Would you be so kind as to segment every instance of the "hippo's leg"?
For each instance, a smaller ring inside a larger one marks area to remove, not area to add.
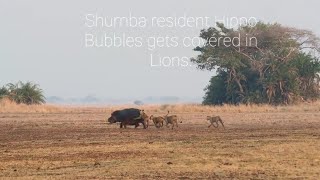
[[[123,128],[123,123],[121,122],[120,124],[120,128]]]
[[[136,122],[135,127],[136,129],[139,125],[139,122]]]

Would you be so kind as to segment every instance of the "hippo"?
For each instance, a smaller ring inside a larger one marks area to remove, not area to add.
[[[139,123],[141,123],[145,130],[148,126],[148,117],[144,112],[144,110],[142,110],[134,108],[127,108],[129,109],[117,110],[111,113],[111,115],[108,119],[109,124],[110,123],[113,123],[120,122],[120,128],[124,127],[125,129],[127,125],[135,125],[135,128],[139,126]]]

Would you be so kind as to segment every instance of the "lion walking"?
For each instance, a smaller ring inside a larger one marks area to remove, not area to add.
[[[174,126],[178,127],[178,119],[177,115],[174,115],[168,116],[169,114],[169,110],[168,112],[164,119],[165,119],[166,125],[168,128],[170,123],[172,126],[172,128],[173,130]]]
[[[155,116],[151,115],[150,118],[150,120],[152,120],[156,128],[158,128],[163,127],[163,126],[165,119],[164,117],[159,116]]]
[[[207,119],[210,123],[211,124],[207,127],[210,128],[212,126],[216,128],[218,128],[219,124],[219,121],[222,126],[223,126],[224,130],[225,128],[224,124],[221,118],[219,117],[221,116],[207,116]]]

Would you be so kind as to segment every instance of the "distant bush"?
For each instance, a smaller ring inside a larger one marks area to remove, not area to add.
[[[20,81],[16,84],[10,83],[0,88],[0,99],[6,98],[18,104],[25,104],[29,105],[36,104],[44,104],[45,102],[45,97],[44,97],[42,89],[40,89],[38,84],[33,84],[35,83],[29,82],[24,83]]]
[[[143,101],[138,100],[134,101],[134,104],[137,105],[143,105],[145,103],[141,102]]]

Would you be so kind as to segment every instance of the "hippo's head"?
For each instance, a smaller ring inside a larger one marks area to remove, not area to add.
[[[114,123],[118,120],[113,116],[112,116],[108,118],[108,122],[111,124],[112,123]]]

